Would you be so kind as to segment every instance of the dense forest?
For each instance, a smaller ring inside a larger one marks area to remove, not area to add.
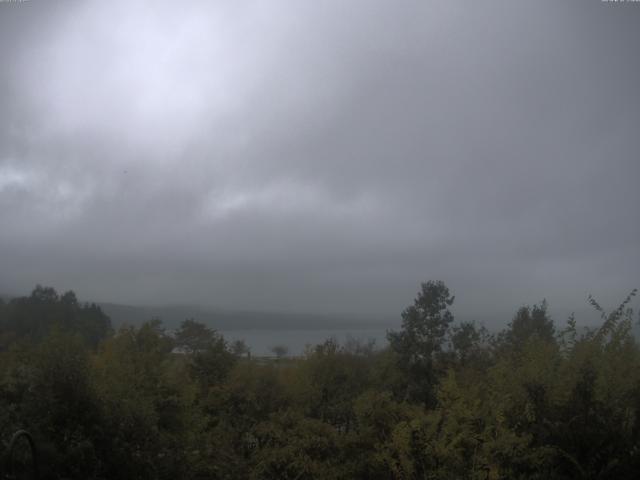
[[[635,290],[613,312],[606,312],[591,296],[588,301],[603,317],[599,328],[579,329],[574,318],[557,326],[548,314],[546,302],[519,308],[504,330],[493,334],[478,324],[456,322],[451,309],[455,298],[443,282],[431,281],[422,284],[414,302],[403,311],[401,329],[388,332],[388,345],[382,348],[353,341],[341,345],[332,339],[308,349],[303,357],[271,359],[252,357],[243,342],[228,343],[219,333],[194,319],[186,319],[176,331],[167,331],[159,320],[113,330],[108,317],[95,305],[79,303],[73,292],[58,294],[54,289],[37,286],[28,297],[0,300],[0,431],[5,442],[16,429],[28,429],[37,441],[43,478],[98,479],[622,479],[637,478],[640,467],[640,348],[632,333],[633,313],[629,307]]]

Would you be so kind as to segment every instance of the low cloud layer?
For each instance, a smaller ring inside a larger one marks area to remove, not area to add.
[[[76,290],[81,298],[136,303],[195,303],[233,308],[396,315],[411,300],[421,280],[443,278],[458,295],[460,311],[487,315],[545,297],[559,309],[576,308],[591,291],[611,305],[639,284],[640,72],[640,8],[631,3],[571,2],[296,2],[34,1],[0,4],[0,249],[0,292],[23,293],[38,282]]]

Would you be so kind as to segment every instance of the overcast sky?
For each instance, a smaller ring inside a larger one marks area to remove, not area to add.
[[[0,292],[26,294],[37,282],[76,291],[80,298],[139,304],[195,303],[231,308],[395,316],[414,299],[420,280],[443,279],[457,296],[458,311],[491,316],[546,297],[557,311],[580,309],[591,292],[610,308],[640,281],[640,3],[604,3],[597,0],[555,1],[197,1],[28,1],[0,4]]]

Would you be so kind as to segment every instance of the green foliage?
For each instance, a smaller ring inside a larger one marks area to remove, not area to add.
[[[1,430],[10,432],[20,428],[26,428],[32,431],[41,447],[43,460],[48,469],[73,477],[100,469],[95,445],[89,440],[100,436],[100,415],[98,401],[91,376],[88,353],[81,339],[77,336],[54,332],[40,344],[3,353],[2,372],[2,383],[0,387],[0,398],[9,403]]]
[[[186,319],[181,324],[174,334],[174,342],[175,346],[181,349],[185,354],[193,354],[204,351],[213,343],[220,339],[216,332],[205,325],[192,319]]]
[[[389,332],[387,336],[391,349],[396,353],[400,370],[406,374],[406,398],[415,401],[420,401],[429,407],[435,400],[435,386],[437,382],[438,357],[442,351],[450,325],[453,321],[453,316],[449,309],[454,300],[445,284],[441,281],[431,281],[421,284],[421,290],[411,306],[407,307],[402,313],[402,330],[398,332]]]
[[[535,305],[532,307],[524,306],[519,309],[505,332],[502,334],[500,339],[507,348],[518,350],[522,348],[528,340],[534,337],[538,338],[546,342],[553,342],[555,337],[555,328],[553,322],[549,317],[547,313],[547,303],[544,299],[540,305]]]
[[[333,339],[329,339],[308,353],[306,360],[300,369],[300,373],[308,383],[306,390],[305,406],[309,415],[322,420],[345,432],[352,428],[354,419],[353,404],[354,398],[368,386],[370,363],[366,356],[352,353],[343,348]]]
[[[25,427],[34,433],[42,454],[44,477],[54,479],[371,479],[491,480],[504,479],[634,479],[640,470],[640,349],[631,332],[633,291],[612,313],[605,312],[591,296],[589,301],[602,315],[601,327],[581,333],[573,316],[558,333],[544,303],[519,309],[506,329],[495,336],[473,322],[454,324],[450,310],[453,299],[443,282],[425,282],[414,303],[402,313],[402,330],[389,333],[389,348],[378,349],[352,340],[341,346],[334,338],[310,348],[302,358],[250,358],[243,342],[229,346],[221,334],[190,318],[171,336],[158,320],[112,332],[100,329],[102,313],[90,306],[81,306],[71,291],[60,296],[53,289],[37,287],[30,297],[0,303],[2,349],[0,353],[0,430],[6,434]]]
[[[326,480],[341,478],[346,478],[341,474],[342,466],[339,433],[329,425],[321,421],[306,417],[296,412],[287,411],[280,414],[275,414],[268,421],[258,424],[255,430],[255,435],[257,443],[257,451],[252,459],[253,467],[249,478],[257,480],[268,480],[273,479],[294,480],[304,478]]]
[[[201,323],[189,319],[184,321],[174,335],[174,345],[185,355],[192,376],[205,388],[223,381],[237,360],[236,356],[229,348],[223,336]]]
[[[455,363],[462,367],[471,366],[478,368],[485,368],[491,363],[491,353],[487,347],[492,343],[493,339],[486,328],[482,326],[478,327],[474,322],[462,322],[452,327],[450,334],[450,353]]]
[[[12,299],[7,303],[0,303],[0,349],[8,348],[12,344],[19,340],[36,341],[42,340],[55,329],[81,336],[92,347],[96,346],[111,333],[111,324],[109,319],[96,304],[81,305],[72,290],[60,295],[52,288],[37,285],[28,297],[21,297]]]
[[[193,389],[185,379],[185,374],[177,375],[174,369],[182,367],[175,363],[171,353],[173,343],[156,320],[143,325],[138,329],[131,327],[122,328],[105,344],[94,360],[94,374],[105,421],[109,426],[109,437],[105,440],[104,455],[113,460],[106,465],[108,478],[169,478],[184,472],[184,452],[180,444],[187,438],[190,421],[188,408],[193,402]]]

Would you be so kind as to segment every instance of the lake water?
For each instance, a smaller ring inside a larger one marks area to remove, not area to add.
[[[386,346],[386,328],[373,328],[334,330],[311,330],[307,329],[297,330],[226,330],[220,331],[228,341],[243,339],[251,350],[252,354],[257,356],[272,355],[271,347],[278,345],[283,345],[289,348],[289,355],[301,355],[307,345],[317,345],[332,337],[342,344],[350,338],[365,342],[375,340],[376,349]]]

